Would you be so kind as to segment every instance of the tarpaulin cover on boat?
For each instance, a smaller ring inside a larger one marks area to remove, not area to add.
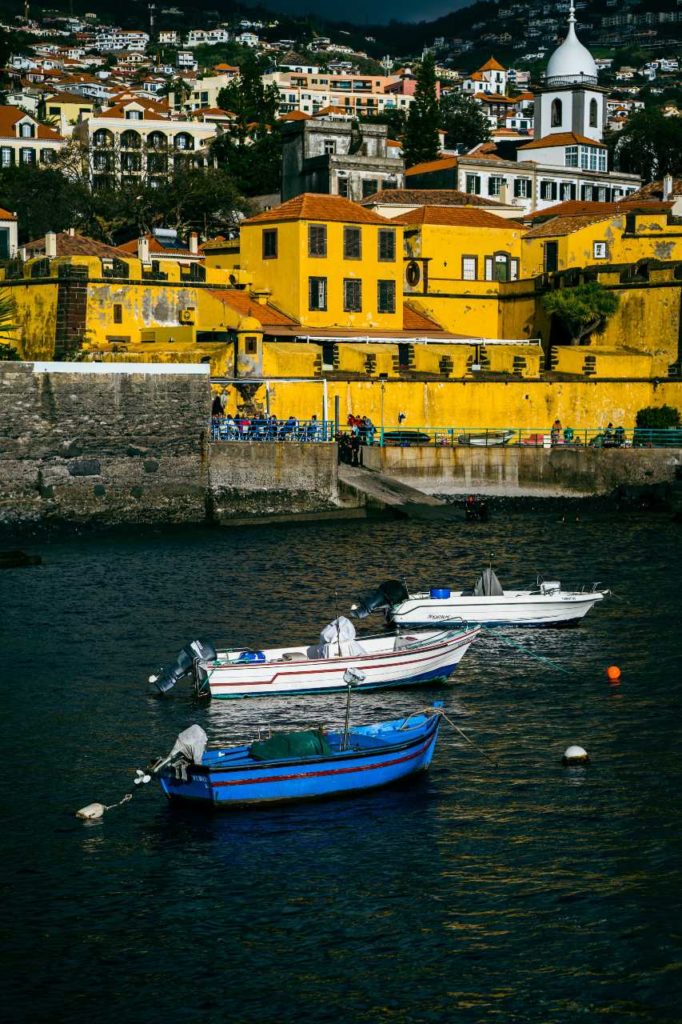
[[[321,659],[342,656],[348,656],[361,655],[366,653],[365,649],[355,639],[356,631],[352,622],[344,616],[340,616],[325,627],[320,634],[320,644],[307,649],[307,657],[313,659]]]
[[[189,762],[195,764],[201,764],[207,743],[207,735],[199,725],[195,724],[179,734],[169,756],[172,760],[176,754],[180,754]]]
[[[252,757],[257,760],[267,761],[299,757],[308,757],[329,754],[332,750],[320,729],[276,734],[266,740],[258,741],[251,744],[249,752]]]
[[[474,596],[504,596],[504,591],[495,573],[490,567],[483,571],[481,576],[475,585],[474,592]]]

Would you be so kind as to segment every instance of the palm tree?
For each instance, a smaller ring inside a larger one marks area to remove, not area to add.
[[[15,341],[11,336],[17,329],[15,318],[16,309],[14,300],[6,289],[0,292],[0,340],[0,360],[5,361],[18,360],[20,357],[14,344],[8,343]]]

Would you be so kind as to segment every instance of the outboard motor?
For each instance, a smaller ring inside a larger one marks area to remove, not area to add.
[[[216,651],[212,642],[205,639],[197,639],[184,646],[173,664],[163,667],[157,675],[150,675],[149,682],[154,684],[160,693],[165,693],[172,689],[178,681],[188,675],[193,673],[197,691],[200,692],[207,677],[205,663],[214,660],[216,656]]]
[[[407,600],[409,596],[405,584],[397,580],[386,580],[375,589],[359,596],[351,606],[351,614],[358,618],[364,618],[376,611],[390,608]]]

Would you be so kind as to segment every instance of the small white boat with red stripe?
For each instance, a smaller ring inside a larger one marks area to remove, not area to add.
[[[149,679],[160,692],[167,692],[182,676],[193,675],[196,693],[221,699],[291,695],[304,695],[345,691],[347,684],[346,674],[350,669],[362,675],[357,690],[374,690],[413,685],[448,679],[480,632],[479,628],[462,625],[438,631],[356,638],[354,625],[347,618],[341,616],[322,630],[319,643],[311,647],[302,646],[273,648],[256,651],[245,649],[217,651],[208,641],[195,641],[183,649],[175,664]]]

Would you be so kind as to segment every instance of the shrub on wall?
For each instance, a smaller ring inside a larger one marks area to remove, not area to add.
[[[648,407],[638,410],[636,417],[636,426],[640,428],[657,429],[664,429],[670,427],[678,427],[680,424],[680,412],[675,408],[665,405],[659,408],[653,407]]]

